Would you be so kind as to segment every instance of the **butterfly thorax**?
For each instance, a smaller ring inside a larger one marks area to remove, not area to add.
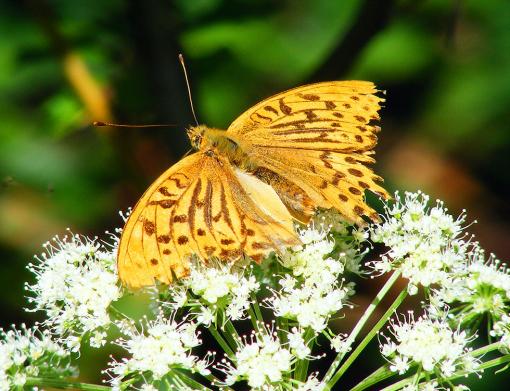
[[[248,171],[254,169],[256,166],[241,148],[235,140],[224,130],[212,128],[202,125],[197,125],[199,126],[189,128],[187,131],[189,137],[192,145],[195,149],[203,151],[211,150],[220,155],[227,157],[232,164]]]

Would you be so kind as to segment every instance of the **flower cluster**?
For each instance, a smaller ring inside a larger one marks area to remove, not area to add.
[[[373,226],[370,231],[372,240],[377,243],[384,243],[390,250],[379,260],[369,264],[376,271],[382,273],[395,269],[400,269],[403,276],[409,280],[409,294],[417,293],[417,286],[429,287],[434,284],[446,284],[450,276],[463,268],[470,243],[464,239],[462,223],[466,220],[464,212],[456,219],[448,214],[441,201],[437,201],[436,206],[428,208],[429,197],[421,192],[413,193],[406,192],[404,201],[396,192],[393,206],[385,206],[386,217],[383,223]]]
[[[108,328],[115,325],[122,336],[112,343],[126,351],[124,358],[112,359],[105,371],[114,390],[129,389],[152,391],[159,389],[191,390],[212,387],[227,388],[231,386],[266,391],[318,391],[336,388],[336,383],[378,332],[381,352],[387,363],[357,384],[356,389],[368,389],[382,379],[404,375],[399,385],[405,390],[465,390],[464,385],[454,386],[452,380],[460,374],[481,373],[480,369],[503,364],[510,360],[510,275],[506,267],[492,256],[487,258],[477,243],[467,239],[464,230],[465,213],[455,220],[440,202],[429,208],[427,196],[419,192],[406,194],[402,200],[396,193],[396,202],[386,204],[382,223],[359,228],[343,220],[339,214],[330,210],[320,210],[308,226],[296,228],[302,244],[270,257],[257,266],[244,261],[227,264],[212,259],[206,265],[196,260],[192,262],[189,275],[176,281],[167,288],[158,285],[148,290],[160,299],[146,308],[146,315],[137,322],[114,307],[117,299],[132,300],[120,286],[115,268],[116,236],[110,247],[97,240],[75,235],[55,239],[46,245],[46,250],[29,268],[35,275],[35,282],[26,286],[32,311],[44,311],[43,330],[22,328],[0,333],[0,390],[27,387],[61,385],[69,388],[85,386],[64,378],[76,374],[70,364],[85,340],[96,348],[105,345]],[[395,270],[349,334],[337,333],[332,323],[351,305],[355,278],[372,273],[372,277]],[[413,313],[391,322],[392,312],[401,305],[408,292],[414,295],[420,285],[425,288],[425,315],[415,318]],[[374,311],[402,274],[408,281],[390,307],[351,352],[351,345],[379,311]],[[324,358],[324,340],[338,354],[322,379],[317,373],[307,373],[309,361]],[[489,343],[474,352],[469,346],[481,321],[488,319]],[[378,259],[364,265],[363,258],[372,248],[367,238],[390,249]],[[200,328],[226,353],[221,361],[202,344]],[[491,352],[491,358],[497,350],[509,355],[483,361],[482,352]],[[383,324],[389,324],[386,335],[380,334]],[[133,308],[121,302],[119,308]],[[250,326],[250,319],[253,333],[244,331]]]
[[[381,345],[381,352],[389,361],[391,370],[400,374],[405,374],[413,365],[419,365],[419,370],[439,374],[446,379],[456,371],[465,370],[469,372],[475,371],[478,365],[478,360],[469,354],[471,350],[468,345],[472,338],[468,337],[465,331],[453,330],[445,319],[434,319],[426,315],[415,320],[412,311],[404,321],[393,321],[389,329],[393,337],[383,336],[384,341]]]
[[[469,253],[467,261],[463,270],[451,276],[448,283],[434,289],[430,298],[431,310],[440,316],[446,311],[457,316],[452,318],[460,325],[467,326],[476,326],[479,320],[483,318],[489,319],[489,326],[492,325],[490,336],[501,338],[504,346],[510,350],[510,317],[508,311],[510,304],[510,275],[508,269],[497,259],[492,254],[486,259],[484,251],[475,243]]]
[[[290,249],[280,257],[281,264],[290,271],[279,278],[280,290],[274,290],[272,295],[266,302],[267,306],[273,310],[276,316],[296,320],[302,328],[310,327],[317,333],[322,332],[327,326],[329,319],[344,307],[349,296],[352,292],[352,286],[348,284],[343,285],[341,277],[344,272],[347,256],[344,252],[331,257],[336,242],[330,236],[329,227],[312,225],[299,231],[302,247],[294,250]]]
[[[124,381],[132,379],[136,381],[143,379],[156,384],[168,375],[172,374],[175,369],[183,369],[206,375],[210,373],[208,368],[209,364],[207,359],[200,359],[191,353],[191,350],[202,344],[194,323],[184,321],[179,323],[172,319],[159,314],[157,318],[151,321],[145,320],[141,326],[140,332],[133,323],[119,325],[125,336],[115,342],[129,353],[130,358],[124,358],[120,361],[114,360],[110,362],[107,372],[111,377],[112,386],[118,386]]]
[[[76,369],[70,366],[69,361],[70,353],[54,341],[48,331],[41,331],[37,328],[29,329],[22,325],[19,331],[14,328],[6,332],[0,329],[0,391],[6,391],[24,387],[27,381],[27,377],[45,376],[50,378],[76,375]]]
[[[192,264],[189,276],[183,279],[177,284],[169,288],[169,296],[173,300],[170,305],[173,311],[186,306],[191,314],[195,314],[195,319],[198,323],[208,326],[217,322],[218,313],[225,314],[222,318],[222,327],[226,320],[239,320],[244,318],[251,302],[251,295],[259,289],[260,285],[254,277],[248,273],[251,268],[235,268],[231,265],[218,263],[205,266],[197,262]]]
[[[28,300],[33,306],[29,311],[45,311],[47,318],[45,324],[70,348],[77,352],[84,336],[89,337],[91,346],[96,347],[104,345],[106,336],[106,331],[111,322],[108,310],[111,303],[120,297],[121,293],[115,268],[115,251],[96,240],[77,235],[70,235],[62,238],[56,237],[50,242],[45,244],[45,252],[37,258],[35,263],[29,265],[29,270],[35,274],[36,282],[32,285],[27,284],[26,288],[32,295]]]
[[[253,331],[249,338],[245,337],[238,341],[238,348],[231,360],[224,359],[215,367],[226,374],[226,378],[224,384],[230,386],[239,381],[246,380],[249,386],[255,389],[274,390],[284,390],[288,382],[288,377],[292,370],[293,364],[299,359],[309,358],[310,351],[298,330],[294,328],[289,335],[289,343],[282,343],[273,329],[266,325],[260,325],[258,331]],[[314,390],[320,389],[316,378],[312,376],[306,383],[300,384],[300,390],[308,390],[313,385],[318,386]]]

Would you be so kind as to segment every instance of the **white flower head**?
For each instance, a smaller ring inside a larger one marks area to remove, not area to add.
[[[344,353],[344,354],[350,351],[352,346],[348,343],[346,334],[337,334],[337,335],[332,338],[331,337],[330,343],[332,348],[338,353]]]
[[[383,243],[390,249],[380,260],[368,263],[375,272],[382,274],[392,269],[400,269],[403,276],[409,280],[409,293],[415,294],[418,286],[428,287],[435,284],[446,284],[449,278],[463,268],[470,242],[464,240],[463,231],[463,225],[466,217],[464,211],[456,220],[449,214],[441,201],[437,201],[436,206],[428,207],[429,197],[421,192],[414,193],[406,192],[403,201],[397,191],[395,195],[395,201],[392,205],[386,204],[382,223],[370,227],[370,235],[373,242]]]
[[[196,321],[207,326],[215,322],[218,311],[223,311],[226,315],[223,321],[244,319],[251,302],[251,296],[259,290],[260,284],[250,272],[250,268],[239,267],[221,262],[211,262],[206,266],[198,261],[191,263],[189,276],[182,279],[176,285],[169,287],[170,304],[164,302],[164,305],[176,310],[183,307],[188,307],[190,313],[194,315]]]
[[[309,226],[298,230],[303,245],[299,248],[287,250],[279,259],[284,268],[290,269],[290,273],[284,274],[277,280],[281,289],[272,290],[273,295],[265,301],[265,305],[273,310],[276,316],[296,320],[301,328],[311,327],[317,334],[326,329],[329,319],[345,307],[349,297],[353,292],[352,285],[344,284],[342,276],[345,270],[345,264],[347,256],[345,253],[333,253],[336,243],[331,235],[328,227],[318,225],[312,222]]]
[[[166,318],[161,312],[156,319],[151,321],[144,320],[141,326],[142,330],[138,331],[135,327],[129,328],[124,328],[126,335],[115,342],[127,351],[130,357],[120,361],[112,360],[107,371],[111,378],[112,384],[129,379],[140,379],[149,377],[157,381],[172,373],[175,368],[184,369],[206,375],[210,373],[208,367],[210,363],[206,359],[215,356],[211,353],[204,359],[200,359],[192,353],[192,349],[202,344],[196,329],[196,324],[184,321],[180,323],[171,318]]]
[[[486,260],[485,252],[474,242],[467,255],[468,259],[463,269],[449,279],[448,283],[433,289],[430,299],[432,312],[438,316],[442,316],[447,310],[457,323],[464,326],[476,325],[478,321],[485,318],[489,320],[489,325],[492,326],[489,334],[493,337],[502,337],[510,332],[510,324],[508,314],[508,310],[510,306],[510,273],[507,267],[491,254]]]
[[[479,362],[469,355],[471,349],[468,345],[472,338],[468,337],[464,331],[453,330],[445,319],[434,319],[426,315],[415,319],[411,311],[406,319],[391,321],[390,336],[383,336],[380,348],[383,355],[390,363],[390,369],[401,374],[405,374],[412,364],[418,364],[425,371],[431,373],[440,373],[442,377],[447,378],[457,371],[464,370],[475,372]]]
[[[13,328],[7,331],[0,329],[0,389],[4,389],[8,390],[18,388],[23,388],[28,376],[37,376],[41,374],[48,378],[66,376],[74,376],[78,373],[76,369],[70,365],[70,359],[71,353],[62,346],[52,339],[51,334],[47,331],[42,331],[37,328],[28,329],[24,324],[20,329]]]
[[[83,335],[91,336],[91,346],[98,347],[104,345],[106,335],[105,331],[111,323],[108,311],[110,304],[121,296],[115,264],[116,252],[115,248],[109,248],[95,238],[91,239],[83,236],[71,234],[62,238],[56,237],[45,245],[45,252],[40,256],[36,258],[36,262],[28,266],[29,270],[35,274],[36,282],[32,285],[26,285],[26,289],[32,294],[28,301],[34,306],[29,311],[44,311],[47,316],[46,325],[73,350],[78,350]]]
[[[215,367],[226,374],[225,384],[230,386],[239,381],[246,380],[249,386],[256,389],[271,389],[276,384],[281,385],[289,381],[288,375],[291,373],[293,363],[298,359],[292,352],[290,346],[282,344],[277,337],[277,333],[267,326],[260,325],[258,332],[253,332],[249,338],[244,337],[242,341],[238,341],[239,346],[232,361],[224,359]]]

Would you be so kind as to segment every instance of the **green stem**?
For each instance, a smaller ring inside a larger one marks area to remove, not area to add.
[[[91,391],[110,391],[113,389],[108,386],[98,385],[86,383],[77,382],[63,379],[58,379],[38,377],[28,377],[26,381],[25,386],[50,387],[60,389],[86,390]]]
[[[480,356],[495,350],[499,349],[501,346],[501,342],[498,341],[488,345],[482,347],[472,351],[470,355],[474,357]]]
[[[382,366],[375,371],[360,382],[349,391],[361,391],[371,387],[371,386],[389,378],[396,375],[396,372],[389,370],[389,364]]]
[[[176,371],[176,376],[184,383],[188,386],[195,390],[212,390],[212,389],[206,386],[205,386],[191,377],[187,374],[182,371]]]
[[[256,317],[256,318],[258,321],[263,323],[264,322],[262,313],[259,305],[257,299],[256,295],[252,294],[251,298],[252,300],[252,304]]]
[[[230,359],[233,360],[235,356],[234,353],[228,344],[223,338],[213,325],[211,325],[208,329],[211,334],[215,339]]]
[[[306,379],[306,377],[310,360],[306,358],[296,362],[295,367],[294,378],[299,381],[304,382]],[[314,335],[314,330],[308,327],[303,336],[305,343],[310,340],[308,345],[312,351],[315,340]]]
[[[241,339],[238,334],[233,324],[229,319],[225,324],[226,328],[226,332],[224,334],[231,347],[234,351],[238,349],[238,344]]]
[[[259,332],[259,326],[256,314],[255,313],[251,306],[248,308],[248,312],[250,319],[250,320],[255,331]]]
[[[399,277],[401,272],[397,270],[393,272],[393,273],[378,293],[362,316],[358,321],[354,328],[350,334],[346,341],[346,346],[351,346],[362,329],[367,321],[373,313],[376,308],[388,292]],[[338,354],[328,370],[323,381],[326,383],[330,380],[334,373],[345,356],[347,352],[346,350],[339,353]]]
[[[340,378],[347,370],[365,348],[372,339],[388,320],[392,316],[394,312],[400,305],[407,296],[407,287],[405,287],[398,296],[381,318],[376,324],[368,333],[365,337],[352,353],[351,353],[347,359],[327,384],[329,390]]]
[[[506,363],[510,362],[510,354],[490,360],[481,364],[477,369],[481,371],[496,366]],[[385,388],[380,391],[396,391],[401,389],[415,380],[415,376],[411,376],[411,377],[404,379]],[[451,376],[447,378],[441,379],[444,381],[449,381],[464,377],[472,373],[472,371],[458,371]],[[426,373],[421,373],[420,378],[426,377]]]
[[[397,373],[390,370],[388,363],[379,368],[352,388],[350,391],[362,391],[376,384],[393,376],[397,376]],[[477,357],[498,349],[501,345],[500,342],[496,342],[489,345],[484,346],[471,352],[470,355],[474,357]]]

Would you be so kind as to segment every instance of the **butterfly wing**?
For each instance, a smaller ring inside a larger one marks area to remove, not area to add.
[[[256,165],[270,171],[272,175],[292,182],[307,193],[315,207],[334,207],[350,220],[362,223],[361,215],[376,217],[374,211],[364,203],[364,192],[367,188],[385,198],[389,195],[376,182],[381,180],[366,165],[375,161],[370,156],[377,142],[376,133],[381,129],[372,122],[379,119],[378,110],[383,99],[375,95],[377,90],[373,83],[361,81],[338,81],[313,84],[296,88],[276,95],[261,102],[244,113],[232,123],[228,130],[229,137],[236,143]],[[310,207],[297,212],[305,216],[304,221],[310,216]],[[290,198],[287,194],[281,194],[282,199],[292,211],[292,207],[286,200]]]
[[[234,169],[226,159],[209,152],[196,153],[183,159],[165,172],[153,183],[138,202],[125,225],[120,242],[117,262],[120,280],[134,288],[153,284],[156,279],[164,283],[171,283],[174,277],[180,278],[188,273],[190,256],[195,253],[202,261],[215,257],[225,261],[235,261],[245,254],[257,260],[262,259],[268,252],[299,243],[292,225],[292,219],[274,191],[269,186]]]

